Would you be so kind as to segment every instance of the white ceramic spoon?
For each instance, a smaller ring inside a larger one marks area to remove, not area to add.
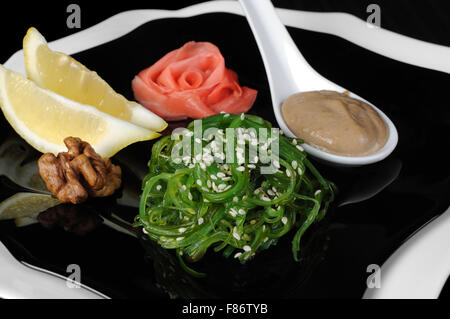
[[[296,93],[319,90],[332,90],[342,92],[347,90],[323,77],[312,68],[301,54],[285,27],[280,21],[270,0],[239,0],[243,8],[254,35],[263,59],[271,90],[271,94],[274,111],[279,126],[287,136],[295,137],[286,124],[281,114],[281,105],[288,97]],[[351,92],[350,97],[362,100],[372,106],[386,123],[389,131],[389,136],[385,146],[376,153],[372,155],[360,157],[350,157],[334,155],[317,149],[304,143],[304,149],[313,156],[331,164],[346,166],[359,166],[377,162],[387,157],[394,149],[397,144],[398,138],[397,130],[391,120],[382,112],[371,103]]]
[[[4,245],[0,241],[0,298],[13,299],[106,299],[108,297],[80,283],[76,288],[67,284],[68,279],[58,274],[24,263],[20,262],[14,258]]]

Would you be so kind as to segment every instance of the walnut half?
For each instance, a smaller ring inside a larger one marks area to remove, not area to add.
[[[47,187],[61,202],[69,202],[76,204],[83,202],[89,197],[105,197],[113,194],[116,189],[120,187],[121,183],[121,168],[111,163],[109,159],[103,158],[95,152],[93,148],[87,143],[76,137],[66,137],[64,142],[69,152],[61,152],[56,156],[51,153],[43,154],[38,161],[39,172]]]

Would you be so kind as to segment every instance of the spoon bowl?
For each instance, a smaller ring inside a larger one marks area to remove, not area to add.
[[[259,48],[265,67],[270,87],[273,107],[276,119],[281,130],[289,137],[295,137],[283,118],[281,112],[281,106],[286,99],[296,93],[312,91],[329,90],[341,92],[348,91],[317,73],[308,63],[302,55],[283,24],[278,17],[270,0],[239,0],[242,6]],[[366,102],[375,109],[386,124],[388,131],[388,138],[385,145],[378,151],[372,155],[355,157],[335,155],[318,149],[307,144],[302,145],[307,153],[318,159],[331,165],[348,166],[358,166],[370,164],[383,160],[395,149],[398,141],[398,133],[392,121],[379,109],[371,103],[355,94],[350,92],[349,97]]]

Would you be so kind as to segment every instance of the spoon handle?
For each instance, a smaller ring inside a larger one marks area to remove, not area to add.
[[[307,85],[309,78],[322,78],[310,66],[301,54],[285,27],[281,22],[270,0],[239,0],[243,8],[250,26],[252,30],[263,59],[271,90],[274,107],[278,107],[286,98],[293,94],[298,92]]]

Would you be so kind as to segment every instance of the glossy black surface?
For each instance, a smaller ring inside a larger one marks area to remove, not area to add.
[[[288,29],[306,58],[316,70],[333,81],[374,103],[392,119],[399,131],[399,144],[390,157],[379,163],[365,167],[348,169],[325,166],[315,162],[323,175],[335,182],[341,191],[324,221],[309,230],[304,242],[303,259],[300,263],[293,262],[290,248],[291,232],[275,247],[262,253],[245,266],[212,253],[192,267],[209,273],[206,279],[194,279],[181,270],[173,253],[162,249],[115,219],[112,213],[131,223],[138,209],[115,204],[125,197],[118,193],[115,198],[93,202],[77,207],[69,206],[40,214],[37,223],[17,229],[12,221],[0,221],[0,237],[18,258],[65,275],[68,264],[79,264],[82,270],[82,282],[112,297],[122,298],[268,297],[278,298],[311,297],[361,298],[366,286],[367,265],[380,264],[409,236],[422,225],[448,208],[450,185],[448,159],[445,151],[449,144],[450,113],[448,106],[449,75],[400,63],[367,51],[337,37],[294,29]],[[191,18],[158,20],[148,23],[119,39],[73,56],[97,72],[119,92],[132,100],[131,81],[135,74],[152,64],[164,54],[191,40],[212,42],[220,48],[228,67],[238,72],[241,84],[260,90],[257,101],[251,111],[276,124],[271,106],[268,84],[261,58],[245,18],[228,14],[209,14]],[[123,181],[129,195],[139,196],[139,179],[145,172],[145,166],[150,155],[151,141],[129,146],[113,158],[127,170]],[[7,179],[1,178],[0,201],[18,191]],[[2,130],[1,143],[16,135],[2,116],[0,120]],[[137,236],[130,236],[109,227],[111,221]],[[38,154],[28,155],[26,161],[32,162]],[[100,221],[104,218],[111,220],[106,224]]]

